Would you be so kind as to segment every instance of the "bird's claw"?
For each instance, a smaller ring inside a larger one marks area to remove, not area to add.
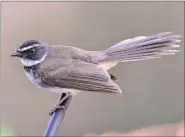
[[[67,94],[59,100],[52,110],[51,110],[49,114],[50,116],[54,113],[60,109],[62,109],[64,112],[66,108],[64,105],[64,101],[66,101],[66,100],[70,95],[70,93],[69,93]]]

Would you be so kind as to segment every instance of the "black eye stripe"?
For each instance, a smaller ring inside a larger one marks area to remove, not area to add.
[[[33,60],[37,60],[41,58],[42,58],[42,57],[45,53],[46,49],[42,46],[38,46],[31,48],[22,52],[21,52],[24,56],[25,58]]]
[[[28,50],[29,52],[34,53],[36,52],[36,49],[34,48],[30,48],[32,49]]]
[[[35,40],[29,40],[24,42],[18,47],[20,48],[16,49],[18,50],[16,51],[21,53],[23,57],[21,58],[32,60],[38,60],[42,58],[43,56],[44,55],[45,55],[47,51],[42,42]]]

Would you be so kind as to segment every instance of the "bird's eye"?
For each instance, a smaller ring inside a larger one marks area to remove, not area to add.
[[[33,54],[35,53],[35,49],[33,47],[31,50],[30,48],[30,53]]]

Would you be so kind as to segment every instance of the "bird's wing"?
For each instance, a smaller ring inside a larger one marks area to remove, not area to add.
[[[44,84],[50,87],[57,87],[71,89],[75,89],[85,91],[103,92],[110,93],[116,93],[121,92],[121,91],[118,85],[112,81],[109,74],[104,70],[98,67],[97,65],[79,60],[72,59],[70,60],[66,60],[62,62],[56,59],[54,59],[48,62],[45,62],[45,64],[50,64],[47,66],[43,67],[39,69],[38,74]]]

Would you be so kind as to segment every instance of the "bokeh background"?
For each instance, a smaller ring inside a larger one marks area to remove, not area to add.
[[[129,130],[151,125],[178,122],[184,119],[184,30],[184,6],[183,2],[3,2],[1,6],[1,84],[0,88],[1,114],[1,124],[7,125],[13,130],[16,135],[31,135],[35,136],[42,135],[47,125],[49,118],[48,113],[55,103],[58,95],[54,93],[47,92],[36,87],[27,79],[23,71],[23,67],[19,61],[10,57],[10,55],[19,44],[20,42],[30,39],[37,39],[52,44],[60,44],[74,46],[90,50],[102,50],[124,39],[141,35],[149,35],[164,31],[170,31],[183,36],[179,53],[173,56],[167,56],[161,59],[123,63],[112,69],[111,72],[118,77],[120,87],[124,90],[124,95],[112,95],[96,93],[80,93],[73,99],[69,107],[61,129],[57,135],[82,135],[90,133],[100,133],[110,131],[124,132]]]

